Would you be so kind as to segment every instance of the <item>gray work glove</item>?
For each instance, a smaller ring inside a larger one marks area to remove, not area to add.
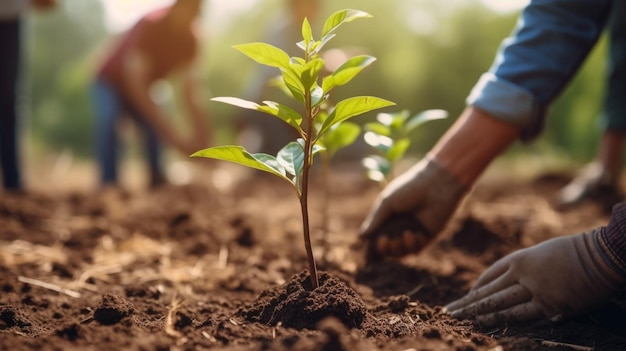
[[[621,201],[623,197],[619,184],[619,178],[613,175],[598,163],[592,163],[587,166],[566,186],[559,192],[558,205],[562,208],[566,208],[570,206],[578,204],[585,200],[595,200],[606,205],[609,211],[613,205]]]
[[[602,305],[624,288],[625,280],[607,265],[596,242],[597,230],[586,233],[552,239],[534,246],[514,252],[497,261],[481,275],[475,285],[468,294],[444,307],[453,317],[461,319],[474,319],[481,325],[487,327],[503,323],[510,323],[546,319],[554,321],[582,314]]]
[[[442,230],[454,212],[466,192],[466,187],[461,184],[450,174],[432,160],[425,158],[407,171],[389,183],[377,198],[361,227],[361,236],[369,240],[371,252],[367,256],[385,256],[398,257],[421,250],[430,242],[432,238]],[[399,228],[393,229],[394,225]]]

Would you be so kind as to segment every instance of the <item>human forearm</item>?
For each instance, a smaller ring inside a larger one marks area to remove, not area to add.
[[[517,127],[497,119],[474,107],[467,107],[457,121],[439,141],[429,154],[436,162],[464,185],[470,188],[489,163],[510,145],[518,136],[520,131]]]

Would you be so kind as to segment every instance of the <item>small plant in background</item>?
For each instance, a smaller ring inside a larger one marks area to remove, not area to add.
[[[365,68],[375,61],[374,57],[366,55],[352,57],[327,76],[321,78],[320,73],[324,66],[324,60],[319,56],[320,51],[335,35],[334,31],[342,24],[361,18],[372,17],[368,13],[358,10],[346,9],[334,13],[326,19],[319,39],[315,41],[309,21],[305,18],[302,25],[302,41],[297,44],[304,52],[303,57],[291,57],[282,50],[266,43],[252,43],[233,46],[238,50],[258,63],[279,69],[284,84],[293,99],[297,100],[303,107],[302,113],[279,103],[265,100],[262,105],[249,101],[233,97],[219,97],[211,99],[243,108],[260,111],[280,119],[295,129],[299,135],[298,139],[287,144],[275,156],[263,153],[250,153],[238,145],[231,145],[208,148],[194,153],[191,157],[204,157],[228,161],[270,173],[292,185],[299,200],[301,208],[304,240],[308,261],[310,278],[313,289],[319,286],[316,266],[311,245],[308,206],[309,171],[315,155],[328,149],[322,140],[341,124],[353,117],[377,109],[394,105],[392,102],[372,96],[361,96],[348,98],[337,103],[328,114],[320,113],[322,105],[328,100],[330,92],[335,88],[346,84]]]
[[[324,252],[328,254],[330,243],[330,164],[331,160],[339,150],[344,148],[354,143],[361,133],[361,126],[355,123],[349,121],[345,121],[331,127],[326,134],[324,134],[320,140],[327,150],[321,154],[322,161],[323,181],[324,191],[322,201],[322,220],[323,226],[322,230],[323,234]],[[319,123],[322,123],[327,115],[323,110],[319,116]]]
[[[448,114],[445,110],[435,109],[423,111],[411,117],[408,110],[404,110],[394,113],[379,113],[375,122],[368,123],[364,126],[365,132],[363,137],[365,142],[375,150],[377,154],[369,155],[363,159],[362,163],[366,170],[368,178],[377,182],[384,186],[393,178],[394,165],[403,158],[411,143],[409,136],[410,132],[427,121],[442,119],[447,118]]]

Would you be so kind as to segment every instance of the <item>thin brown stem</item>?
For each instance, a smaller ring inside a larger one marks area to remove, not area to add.
[[[308,137],[304,139],[304,155],[302,175],[302,187],[300,200],[303,224],[303,231],[306,251],[308,260],[311,284],[313,289],[316,289],[319,285],[315,260],[312,249],[310,234],[310,228],[308,208],[308,194],[309,172],[311,165],[313,145],[314,136],[313,129],[314,116],[313,114],[310,90],[307,87],[306,92],[305,103],[307,130]]]

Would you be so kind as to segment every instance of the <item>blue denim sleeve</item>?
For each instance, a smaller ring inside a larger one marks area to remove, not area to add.
[[[522,139],[529,139],[537,135],[542,127],[545,113],[550,103],[562,90],[576,72],[597,41],[606,23],[611,8],[612,0],[534,0],[522,11],[512,35],[504,40],[489,71],[483,74],[467,98],[467,103],[522,129]]]

